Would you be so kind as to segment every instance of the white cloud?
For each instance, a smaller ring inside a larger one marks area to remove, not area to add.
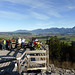
[[[71,10],[75,9],[75,6],[69,6],[67,7],[70,11]]]
[[[52,16],[59,17],[61,15],[58,13],[58,11],[55,10],[55,8],[53,8],[54,6],[52,5],[54,3],[51,1],[50,0],[4,0],[4,1],[7,1],[13,3],[14,4],[26,5],[26,6],[30,7],[29,10],[31,10],[36,13],[36,11],[34,9],[37,9],[38,11],[42,11],[43,13],[46,13],[46,14],[41,16],[41,19],[43,19],[43,17],[47,16],[48,15],[48,16],[51,16],[52,15]],[[38,18],[40,18],[38,14]],[[39,13],[38,13],[39,14]],[[41,14],[40,15],[41,15]]]
[[[46,28],[50,28],[54,26],[55,26],[55,22],[49,21],[51,22],[45,23],[43,23],[41,22],[34,25],[38,28],[42,28],[45,29]]]
[[[30,11],[32,15],[32,17],[37,18],[35,19],[45,20],[50,19],[50,17],[43,14],[38,13],[36,12]]]
[[[14,12],[4,11],[0,11],[0,17],[11,19],[18,20],[25,19],[29,16],[21,14]]]
[[[63,8],[63,11],[70,11],[75,9],[75,0],[64,0],[65,4],[62,8]]]
[[[61,2],[60,0],[56,0],[56,2],[52,0],[0,0],[3,1],[11,2],[13,7],[14,3],[16,6],[16,4],[23,5],[26,7],[30,7],[28,9],[29,11],[26,10],[27,13],[28,11],[28,15],[37,19],[45,20],[46,19],[50,19],[52,16],[57,17],[62,17],[62,13],[61,15],[60,12],[64,12],[69,11],[73,9],[75,9],[75,4],[74,6],[75,2],[75,1],[71,0],[73,1],[68,0],[64,0]],[[23,11],[26,9],[22,8]],[[21,15],[20,13],[19,15]],[[62,4],[62,2],[63,2],[63,3]],[[72,4],[73,4],[73,5],[72,6]],[[35,9],[36,9],[36,10],[35,11]],[[37,12],[38,11],[40,12]],[[23,16],[22,15],[22,17],[23,17]]]

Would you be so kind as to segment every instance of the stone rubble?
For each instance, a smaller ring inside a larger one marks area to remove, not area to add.
[[[71,70],[59,68],[55,67],[54,64],[50,64],[47,69],[47,73],[46,71],[42,71],[39,73],[23,73],[23,75],[75,75],[75,69],[71,69]]]
[[[55,64],[50,64],[48,67],[48,71],[52,73],[49,75],[75,75],[75,69],[69,69],[71,70],[68,69],[58,68],[53,65]]]

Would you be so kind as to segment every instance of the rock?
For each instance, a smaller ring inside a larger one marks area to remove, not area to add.
[[[51,72],[51,67],[49,65],[47,68],[48,73],[50,70]]]
[[[48,68],[48,71],[55,72],[56,68],[55,70],[54,64],[50,64]]]
[[[51,73],[51,75],[61,75],[58,73]]]
[[[72,71],[70,72],[75,73],[75,70],[73,69],[70,70]]]
[[[66,70],[67,73],[70,73],[72,71],[70,70]]]
[[[49,64],[48,69],[48,74],[49,72],[51,73],[47,75],[75,75],[75,70],[74,69],[68,70],[69,69],[58,68],[53,65],[55,64]]]

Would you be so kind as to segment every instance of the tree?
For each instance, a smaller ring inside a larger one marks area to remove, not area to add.
[[[75,42],[71,42],[71,45],[70,45],[67,43],[62,42],[56,37],[58,36],[53,36],[55,37],[51,36],[48,43],[49,43],[49,58],[53,60],[62,61],[68,61],[75,62]]]
[[[51,59],[56,59],[60,61],[60,53],[61,49],[60,44],[60,40],[56,37],[58,36],[53,36],[55,37],[51,37],[49,42],[49,46],[50,54]]]
[[[75,42],[72,41],[71,44],[70,56],[70,61],[75,62]]]

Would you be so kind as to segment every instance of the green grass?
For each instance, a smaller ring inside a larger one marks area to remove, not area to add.
[[[49,37],[50,39],[50,36],[57,36],[58,39],[62,39],[63,40],[59,40],[66,43],[70,43],[69,44],[73,41],[75,41],[75,35],[37,35],[39,36],[32,35],[28,35],[16,34],[11,35],[7,34],[3,34],[1,35],[0,33],[0,38],[2,38],[9,39],[14,37],[15,38],[21,37],[26,39],[26,41],[31,41],[32,37],[37,38],[38,38],[40,42],[41,40],[44,44]],[[65,38],[65,41],[64,39],[61,38]]]

